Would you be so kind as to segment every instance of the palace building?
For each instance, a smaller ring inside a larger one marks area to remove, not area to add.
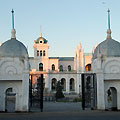
[[[43,37],[41,33],[40,32],[40,37],[36,40],[34,42],[34,57],[30,57],[29,59],[30,63],[30,77],[33,82],[34,86],[34,90],[37,86],[37,79],[41,73],[44,75],[44,87],[50,91],[54,93],[57,81],[61,81],[61,84],[63,88],[64,93],[68,94],[73,93],[79,94],[77,93],[87,94],[85,93],[87,90],[89,99],[94,99],[93,106],[96,104],[97,109],[120,109],[120,93],[119,95],[120,87],[120,43],[111,38],[110,19],[110,10],[108,10],[108,25],[107,36],[106,40],[105,40],[99,44],[98,45],[92,53],[84,53],[81,44],[78,45],[75,51],[74,57],[49,57],[49,47],[48,40],[47,40]],[[87,76],[83,79],[87,79],[85,83],[82,83],[82,75],[84,74]],[[93,79],[86,75],[91,75],[89,74],[93,74],[95,75],[93,82],[92,79]],[[81,90],[84,90],[84,92]]]
[[[80,94],[84,95],[83,99],[85,102],[88,102],[87,105],[93,107],[97,107],[97,109],[114,109],[112,110],[120,109],[120,43],[111,38],[110,17],[110,10],[108,10],[108,24],[107,35],[106,39],[102,42],[94,49],[93,49],[91,53],[84,53],[81,43],[77,46],[73,57],[49,57],[49,41],[42,36],[41,32],[39,37],[34,41],[34,57],[29,57],[28,52],[24,44],[16,39],[16,31],[14,27],[14,12],[12,9],[12,32],[11,39],[1,44],[0,49],[0,111],[29,111],[29,89],[31,81],[32,83],[32,92],[34,93],[38,88],[38,83],[37,79],[38,79],[42,73],[44,77],[44,89],[49,93],[55,93],[56,89],[56,85],[59,80],[62,86],[63,92],[65,94],[76,94],[76,95]],[[87,97],[87,101],[86,100]]]
[[[30,63],[30,76],[34,85],[34,88],[37,87],[37,79],[40,74],[43,74],[44,76],[44,82],[45,86],[43,86],[49,90],[47,91],[55,91],[55,89],[57,81],[61,81],[61,85],[62,83],[64,93],[78,93],[82,90],[80,90],[81,82],[81,73],[91,71],[91,64],[92,54],[90,53],[84,53],[81,44],[78,45],[75,51],[75,53],[74,57],[49,57],[49,47],[48,40],[45,39],[42,35],[42,33],[40,33],[40,37],[35,40],[34,41],[34,57],[30,57],[29,59]]]

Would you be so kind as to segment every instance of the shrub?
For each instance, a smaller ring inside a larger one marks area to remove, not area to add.
[[[77,97],[73,99],[73,102],[81,102],[82,100],[83,99]]]

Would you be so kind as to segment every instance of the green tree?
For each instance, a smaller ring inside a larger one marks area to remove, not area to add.
[[[62,82],[58,81],[56,87],[56,95],[55,93],[56,101],[58,100],[56,99],[63,98],[64,98],[64,93],[63,95],[61,83]]]

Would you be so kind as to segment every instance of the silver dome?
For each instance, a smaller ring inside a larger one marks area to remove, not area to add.
[[[16,38],[13,38],[3,43],[0,47],[0,57],[24,57],[28,56],[28,53],[26,48],[23,43],[19,42],[21,41],[16,40]]]
[[[93,55],[93,59],[96,59],[100,53],[101,56],[112,57],[120,57],[120,43],[112,39],[106,39],[106,40],[100,43],[96,48]]]

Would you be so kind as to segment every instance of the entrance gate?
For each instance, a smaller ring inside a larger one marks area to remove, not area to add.
[[[94,109],[96,108],[97,94],[97,87],[96,78],[96,74],[92,73],[85,73],[83,74],[82,75],[82,107],[83,111],[85,108],[89,108]]]
[[[82,84],[81,82],[82,92],[82,106],[83,110],[86,108],[96,109],[97,93],[97,89],[96,74],[92,73],[82,73],[81,76],[82,79],[81,80]],[[42,112],[43,108],[43,85],[44,87],[43,82],[43,75],[39,75],[41,76],[37,79],[37,84],[36,88],[33,88],[32,82],[32,78],[30,81],[30,107],[33,108],[37,108],[41,109]],[[64,110],[66,109],[63,105]],[[59,108],[60,110],[60,107],[56,108],[58,109]],[[79,109],[81,106],[80,104]],[[70,110],[69,108],[68,112]]]
[[[43,74],[41,74],[39,78],[37,80],[37,86],[34,88],[32,84],[32,78],[30,81],[30,90],[29,88],[30,92],[29,93],[31,94],[29,95],[30,97],[30,107],[36,108],[40,108],[42,113],[43,109],[43,85],[44,87],[43,82]]]

